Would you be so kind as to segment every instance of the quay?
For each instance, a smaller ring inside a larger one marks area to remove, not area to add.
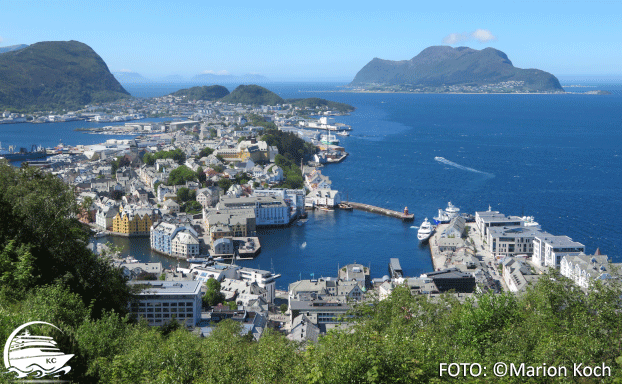
[[[372,213],[376,213],[400,219],[403,221],[414,221],[414,214],[409,214],[407,208],[404,209],[404,212],[400,212],[378,207],[367,204],[357,203],[356,202],[344,201],[344,203],[351,205],[355,209],[365,211]]]

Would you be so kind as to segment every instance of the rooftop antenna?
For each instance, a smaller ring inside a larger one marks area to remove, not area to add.
[[[271,257],[271,272],[274,276],[275,272],[273,264],[273,260]]]

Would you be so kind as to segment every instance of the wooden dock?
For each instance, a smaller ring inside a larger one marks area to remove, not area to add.
[[[372,213],[376,213],[400,219],[403,221],[414,221],[414,214],[407,214],[403,212],[400,212],[378,207],[367,204],[358,203],[354,202],[346,201],[345,203],[349,204],[355,209],[365,211]]]

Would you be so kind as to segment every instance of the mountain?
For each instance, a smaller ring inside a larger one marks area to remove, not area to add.
[[[14,45],[10,46],[0,47],[0,54],[7,52],[19,50],[25,48],[29,46],[25,44],[20,44],[22,45]]]
[[[217,85],[211,86],[199,86],[178,90],[170,95],[177,96],[186,96],[188,100],[201,100],[210,101],[222,98],[230,94],[229,90],[223,86]]]
[[[240,103],[248,105],[272,105],[283,104],[284,100],[279,96],[273,92],[263,87],[256,85],[241,85],[228,95],[219,100],[226,103],[231,103],[235,104]]]
[[[477,50],[466,47],[433,46],[427,48],[410,60],[393,61],[376,58],[372,60],[359,71],[350,85],[355,86],[377,85],[386,86],[400,86],[407,85],[415,88],[419,87],[442,88],[449,86],[461,86],[478,87],[484,85],[514,81],[519,83],[502,85],[508,89],[533,92],[546,91],[563,91],[558,79],[550,73],[535,69],[522,69],[514,67],[504,52],[491,48]]]
[[[8,52],[0,55],[0,107],[24,110],[43,109],[58,109],[62,108],[75,109],[90,103],[115,101],[122,98],[129,97],[129,93],[124,89],[110,72],[102,58],[86,44],[75,41],[51,41],[37,43],[16,51]]]
[[[135,72],[131,72],[122,71],[118,72],[112,72],[114,76],[119,82],[120,83],[124,83],[128,84],[133,83],[142,83],[149,82],[151,81],[140,74]]]
[[[239,76],[235,75],[222,75],[209,73],[207,74],[200,74],[193,77],[189,82],[196,83],[258,83],[262,83],[269,82],[268,78],[264,76],[256,74],[247,74]]]

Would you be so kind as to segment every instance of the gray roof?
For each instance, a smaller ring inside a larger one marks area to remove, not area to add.
[[[200,294],[201,285],[201,281],[185,281],[181,282],[167,281],[159,281],[141,280],[139,281],[131,281],[127,284],[134,285],[147,285],[151,287],[146,287],[141,292],[136,295],[140,296],[161,295],[184,295]]]
[[[318,337],[320,333],[320,329],[307,318],[304,314],[299,314],[292,322],[291,330],[287,338],[294,341],[304,342],[305,341],[317,342]]]

